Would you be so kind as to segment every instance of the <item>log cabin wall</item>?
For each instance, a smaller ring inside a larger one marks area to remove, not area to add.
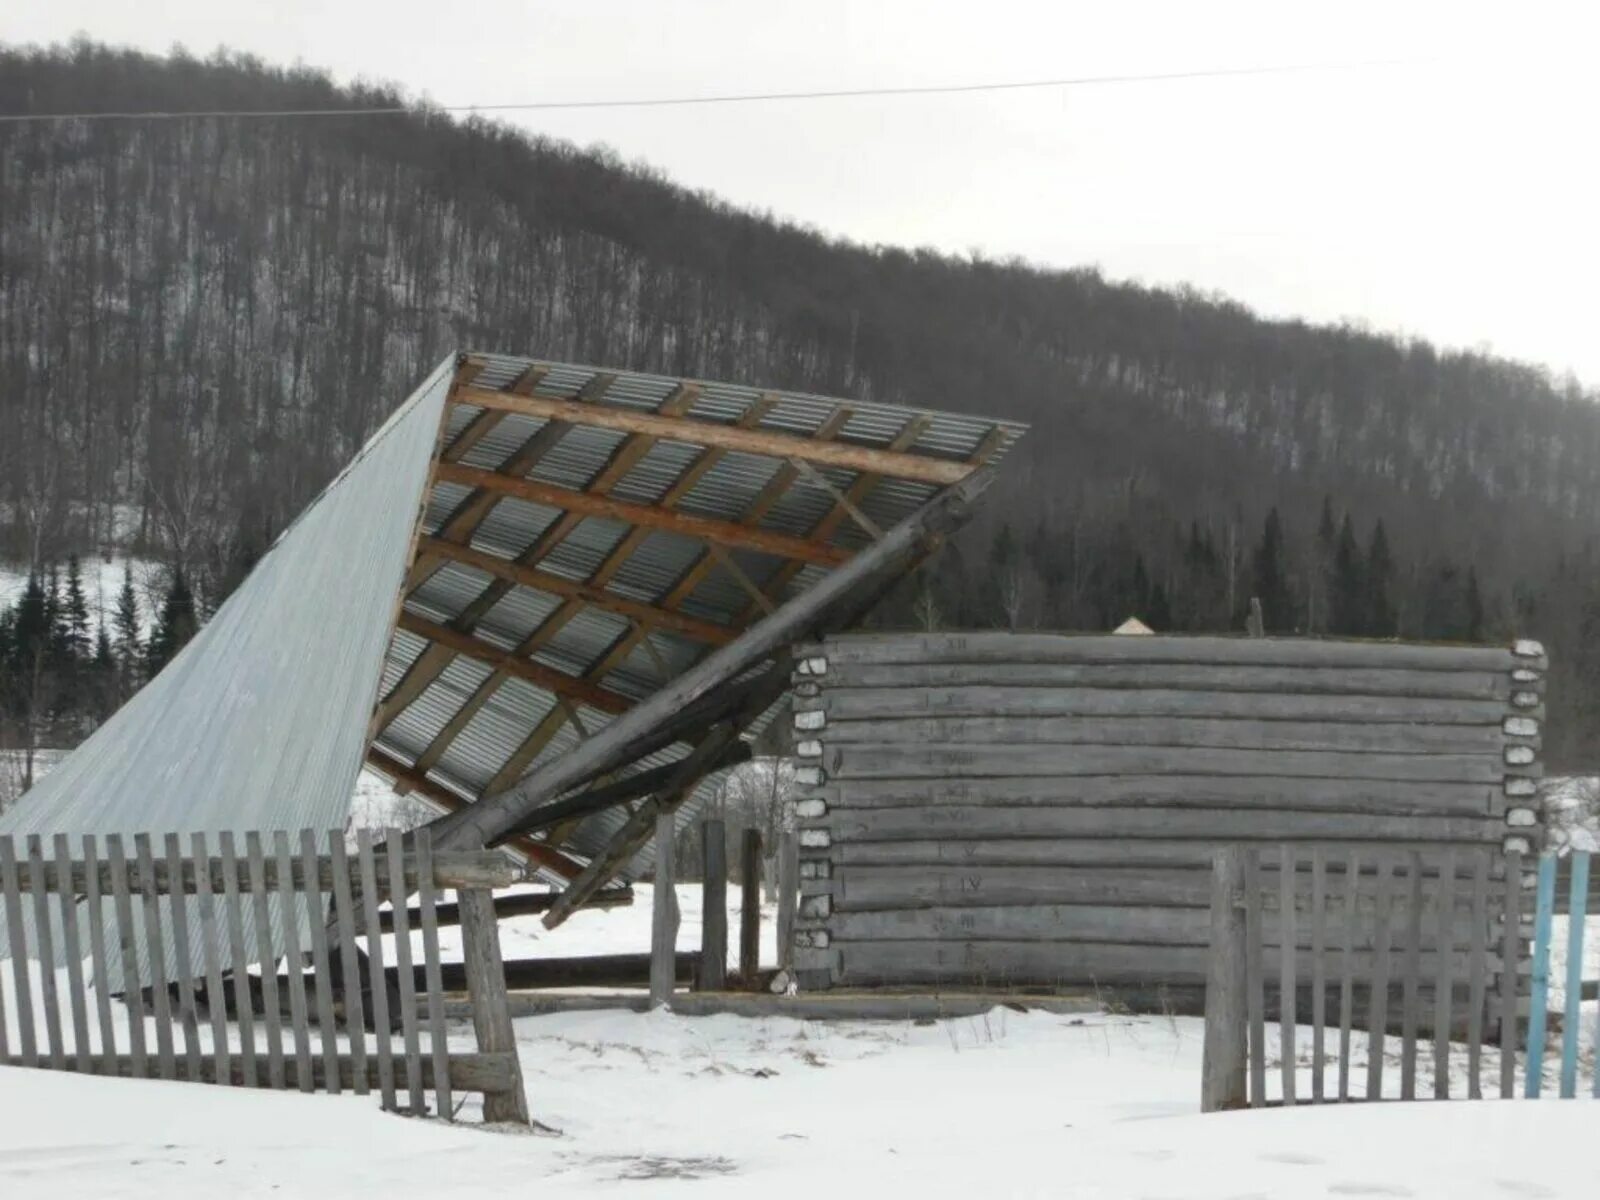
[[[1493,871],[1504,879],[1504,850],[1536,851],[1542,840],[1535,800],[1546,660],[1535,642],[1500,648],[1299,639],[974,633],[843,636],[795,648],[794,720],[799,757],[800,897],[794,959],[801,986],[1195,987],[1206,977],[1210,856],[1221,845],[1305,843],[1362,850],[1374,859],[1417,851],[1494,848]]]

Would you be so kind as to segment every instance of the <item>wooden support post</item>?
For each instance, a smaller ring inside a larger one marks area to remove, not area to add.
[[[752,827],[744,830],[741,846],[741,911],[740,934],[740,975],[744,987],[753,991],[760,964],[761,874],[762,838],[760,830]]]
[[[1205,1113],[1246,1106],[1246,913],[1242,903],[1245,884],[1244,852],[1237,846],[1224,848],[1214,855],[1212,871],[1211,936],[1205,1006],[1201,1109]]]
[[[778,885],[777,934],[777,965],[782,970],[793,970],[793,940],[799,892],[799,856],[798,831],[790,827],[784,831],[779,843],[777,870]]]
[[[726,966],[728,942],[726,832],[724,820],[718,818],[707,818],[702,827],[703,857],[702,885],[703,889],[701,959],[698,988],[707,991],[720,991],[726,987]]]
[[[491,890],[484,888],[468,888],[457,892],[462,921],[463,956],[478,1048],[483,1054],[508,1052],[516,1074],[512,1088],[484,1095],[484,1120],[491,1123],[510,1122],[525,1126],[531,1122],[508,1004],[505,979]]]
[[[656,856],[653,891],[652,950],[649,1003],[651,1008],[660,1007],[670,1000],[675,984],[675,947],[680,918],[675,886],[674,837],[674,818],[672,810],[664,808],[657,813],[655,830]]]

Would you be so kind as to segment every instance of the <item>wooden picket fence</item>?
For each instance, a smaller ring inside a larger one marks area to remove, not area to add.
[[[245,833],[242,854],[233,833],[218,835],[215,851],[204,833],[133,836],[131,856],[121,836],[84,836],[75,851],[68,837],[0,838],[0,884],[15,1011],[6,1013],[0,988],[0,1063],[95,1074],[365,1094],[376,1087],[385,1108],[422,1116],[430,1090],[439,1116],[453,1117],[455,1092],[482,1092],[485,1119],[527,1122],[528,1114],[510,1021],[490,888],[511,884],[515,872],[498,854],[434,853],[429,834],[361,831],[352,856],[341,832]],[[438,896],[442,888],[456,889],[477,1053],[452,1052],[448,1045],[438,937]],[[413,920],[422,942],[422,964],[412,962]],[[384,932],[390,928],[394,971],[386,970]]]
[[[1588,1048],[1589,1060],[1583,1064],[1583,999],[1595,999],[1594,978],[1585,978],[1586,970],[1596,968],[1586,944],[1586,916],[1590,904],[1591,852],[1574,852],[1560,859],[1550,853],[1541,858],[1537,875],[1524,1095],[1532,1099],[1542,1096],[1548,1043],[1553,950],[1557,944],[1554,926],[1558,911],[1565,911],[1567,923],[1564,940],[1563,990],[1557,1083],[1560,1098],[1575,1098],[1579,1093],[1580,1067],[1586,1065],[1593,1074],[1589,1094],[1600,1099],[1600,1069],[1596,1069],[1594,1055],[1600,1052],[1600,1011],[1595,1016]],[[1566,874],[1564,888],[1559,876]]]

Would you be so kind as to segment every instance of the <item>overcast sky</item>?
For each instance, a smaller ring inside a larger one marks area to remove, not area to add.
[[[1150,3],[899,0],[765,4],[747,0],[579,0],[556,2],[397,0],[161,0],[9,0],[0,16],[0,40],[45,43],[78,34],[162,52],[177,42],[200,54],[223,45],[352,77],[386,79],[443,104],[919,85],[1400,59],[1406,64],[1267,76],[995,93],[527,114],[508,121],[655,165],[681,183],[855,239],[1022,258],[1054,266],[1098,265],[1111,276],[1222,291],[1268,314],[1344,320],[1529,359],[1600,386],[1600,4],[1417,3]]]

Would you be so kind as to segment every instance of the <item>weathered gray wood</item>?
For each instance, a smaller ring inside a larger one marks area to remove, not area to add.
[[[416,832],[415,843],[419,863],[418,912],[422,941],[434,1086],[437,1115],[448,1120],[454,1120],[454,1107],[450,1083],[448,1046],[436,908],[436,893],[432,883],[431,861],[432,839],[430,831],[425,828]]]
[[[1404,787],[1380,780],[1303,778],[1279,775],[1129,775],[1045,776],[868,780],[842,779],[800,789],[799,796],[823,801],[830,809],[879,809],[992,804],[1021,807],[1127,806],[1132,807],[1183,805],[1332,811],[1360,815],[1502,815],[1507,804],[1502,783],[1407,782]],[[1350,829],[1360,829],[1363,823],[1351,820]]]
[[[1391,940],[1390,919],[1392,908],[1392,891],[1389,875],[1391,867],[1389,860],[1379,857],[1378,872],[1374,881],[1377,904],[1375,947],[1369,979],[1369,1018],[1368,1065],[1365,1097],[1370,1100],[1381,1099],[1387,1028],[1387,1006]]]
[[[652,897],[652,935],[650,981],[650,1001],[652,1007],[659,1007],[670,999],[674,986],[674,956],[680,917],[675,885],[675,829],[673,812],[669,809],[657,811],[655,818],[656,855]]]
[[[1244,851],[1236,846],[1216,853],[1210,882],[1211,890],[1209,957],[1206,987],[1201,1112],[1210,1112],[1244,1107],[1247,1103],[1248,1018],[1244,896],[1245,884]]]
[[[17,1015],[19,1046],[22,1065],[33,1066],[39,1065],[33,1010],[29,962],[18,866],[13,837],[0,835],[0,874],[3,878],[6,919]]]
[[[27,839],[29,890],[32,896],[38,954],[40,999],[44,1014],[49,1064],[55,1070],[65,1069],[66,1057],[55,969],[56,958],[48,893],[43,888],[44,866],[42,840],[39,835],[30,835]]]
[[[1166,635],[1136,638],[1113,635],[1022,634],[1007,632],[851,634],[799,645],[796,657],[826,657],[829,677],[853,663],[977,664],[1025,661],[1041,663],[1178,663],[1275,665],[1298,668],[1401,667],[1434,671],[1491,671],[1509,673],[1513,667],[1543,659],[1519,659],[1507,648],[1428,645],[1325,639]]]
[[[748,827],[743,832],[741,843],[741,899],[740,922],[740,975],[746,989],[754,988],[760,964],[762,834],[758,828]]]
[[[1255,837],[1204,836],[1185,840],[1158,836],[1131,840],[1113,837],[1053,838],[988,837],[894,842],[865,842],[835,841],[827,851],[838,870],[859,867],[951,866],[1099,868],[1122,867],[1201,867],[1214,850],[1230,844],[1257,842]],[[1435,850],[1444,840],[1397,839],[1385,842],[1318,838],[1328,850],[1401,850],[1414,847]],[[1484,843],[1474,841],[1463,844],[1480,846]]]
[[[1182,717],[1203,716],[1237,719],[1318,721],[1327,723],[1414,722],[1425,725],[1500,725],[1508,711],[1505,700],[1424,699],[1375,695],[1311,695],[1288,692],[1224,692],[1147,688],[1003,686],[963,684],[932,689],[847,687],[830,678],[818,696],[795,698],[795,712],[825,712],[828,731],[838,722],[916,718]]]
[[[1314,840],[1348,835],[1354,825],[1372,839],[1486,843],[1504,836],[1504,822],[1493,818],[1443,817],[1368,817],[1357,823],[1339,814],[1285,811],[1254,812],[1180,807],[1123,809],[1058,809],[987,806],[950,806],[919,811],[905,809],[841,811],[802,821],[802,829],[824,829],[846,844],[952,837],[965,839],[1176,838],[1186,835],[1213,840],[1243,839]]]
[[[105,909],[100,887],[99,856],[95,835],[83,835],[82,844],[83,858],[89,869],[90,883],[86,899],[85,910],[88,918],[91,973],[95,991],[97,1024],[100,1037],[99,1073],[109,1074],[111,1062],[117,1054],[115,1028],[111,1006],[112,983],[109,972],[105,924]],[[3,1036],[0,1036],[0,1051],[4,1051]],[[5,1020],[0,1012],[0,1024]]]
[[[78,1072],[88,1074],[93,1070],[85,984],[82,966],[82,952],[78,929],[77,905],[73,897],[58,894],[63,947],[73,1033],[74,1058]],[[72,857],[67,834],[53,834],[53,857],[58,870],[71,863]]]
[[[1355,969],[1354,964],[1354,952],[1359,930],[1359,898],[1361,882],[1360,851],[1351,848],[1346,859],[1344,881],[1345,917],[1345,944],[1340,967],[1340,1021],[1339,1042],[1338,1097],[1340,1101],[1349,1101],[1350,1062]]]
[[[310,927],[313,969],[312,984],[326,1073],[333,1091],[338,1091],[338,1074],[336,1063],[339,1052],[333,1001],[333,981],[327,937],[327,909],[317,883],[318,850],[315,832],[304,828],[300,834],[300,860],[305,876],[305,905]]]
[[[1310,901],[1312,969],[1311,1015],[1312,1031],[1312,1103],[1322,1103],[1324,1098],[1326,999],[1326,978],[1325,959],[1327,940],[1328,898],[1326,890],[1324,850],[1319,846],[1312,846],[1310,853]]]
[[[1489,926],[1488,892],[1489,882],[1489,852],[1481,851],[1472,855],[1473,869],[1471,912],[1472,935],[1469,950],[1468,1047],[1468,1099],[1482,1099],[1481,1055],[1486,1004],[1486,957]]]
[[[1320,751],[1287,751],[1247,755],[1231,750],[1160,746],[1061,746],[1027,743],[956,747],[885,744],[838,746],[828,742],[821,763],[830,780],[937,777],[987,777],[1161,774],[1250,776],[1269,775],[1327,779],[1363,779],[1401,782],[1498,783],[1506,776],[1506,765],[1494,756],[1483,754],[1408,754]]]
[[[211,1032],[212,1053],[218,1078],[232,1078],[225,994],[222,979],[220,946],[222,934],[208,872],[201,872],[196,906],[204,967],[206,1004]],[[201,863],[209,858],[206,836],[196,831],[190,837],[190,858]]]
[[[329,858],[333,869],[334,926],[337,935],[343,990],[342,1000],[344,1021],[348,1032],[354,1090],[363,1095],[368,1092],[365,1026],[365,1010],[361,970],[362,962],[355,939],[361,924],[361,913],[354,896],[349,859],[343,833],[337,829],[328,831]]]
[[[496,1054],[464,1053],[450,1055],[450,1076],[458,1090],[494,1095],[521,1088],[521,1073],[514,1053],[505,1052]],[[365,1077],[359,1076],[349,1055],[338,1059],[338,1081],[340,1087],[364,1090],[376,1083],[376,1063],[367,1062]],[[306,1090],[331,1090],[325,1064],[320,1057],[314,1061],[310,1080],[301,1081],[295,1060],[291,1059],[286,1064],[288,1085]],[[206,1083],[226,1083],[236,1086],[249,1085],[239,1060],[235,1057],[227,1072],[222,1072],[212,1059],[203,1059],[200,1080]],[[140,1078],[143,1070],[130,1056],[118,1055],[111,1059],[108,1073],[113,1076]],[[424,1087],[433,1088],[435,1081],[433,1060],[423,1062]],[[19,1056],[0,1060],[0,1066],[25,1066]]]
[[[1091,942],[968,942],[884,941],[837,946],[840,962],[837,986],[923,985],[992,987],[1015,986],[1070,987],[1167,982],[1202,984],[1206,976],[1208,954],[1204,947],[1164,947],[1157,955],[1150,948]]]
[[[173,942],[179,1002],[178,1019],[183,1034],[184,1052],[184,1078],[192,1080],[198,1078],[201,1060],[192,955],[188,931],[188,907],[185,895],[169,894],[167,898]],[[170,875],[178,876],[183,858],[178,835],[170,832],[164,839],[165,858]]]
[[[776,918],[777,964],[780,969],[787,970],[793,968],[794,932],[799,896],[799,859],[798,835],[794,829],[786,829],[781,836],[778,849],[778,904]]]
[[[1294,949],[1297,932],[1295,896],[1297,865],[1293,847],[1286,844],[1279,849],[1280,920],[1279,977],[1281,1096],[1284,1105],[1296,1104],[1296,1076],[1297,1072],[1296,955]]]
[[[517,893],[495,897],[496,918],[503,922],[512,917],[541,914],[549,911],[563,893],[557,891]],[[607,887],[590,896],[579,906],[583,909],[592,910],[631,906],[634,898],[631,886]],[[458,926],[460,921],[459,911],[453,902],[440,902],[435,904],[435,921],[440,928]],[[386,931],[393,931],[393,915],[388,909],[380,911],[380,918]],[[419,913],[414,906],[408,917],[415,928],[419,918]],[[435,894],[441,890],[436,885]]]
[[[141,832],[134,835],[135,857],[139,869],[141,882],[140,891],[146,954],[155,1023],[156,1042],[160,1078],[174,1080],[177,1076],[174,1054],[173,1024],[166,966],[166,954],[160,915],[160,894],[155,886],[153,866],[154,860],[150,836]]]
[[[280,897],[288,990],[295,1056],[301,1090],[309,1090],[312,1078],[310,1037],[304,975],[304,963],[299,934],[300,912],[300,897],[294,885],[293,862],[287,831],[273,831],[273,854],[278,867],[278,878],[283,887]]]
[[[435,887],[476,886],[502,888],[526,881],[524,873],[500,853],[480,850],[436,853],[434,860]],[[152,875],[157,895],[179,892],[198,895],[201,875],[208,875],[213,893],[223,891],[224,859],[215,856],[206,860],[182,859],[180,872],[172,873],[164,857],[153,860]],[[59,871],[53,861],[47,860],[44,868],[45,890],[54,893],[66,890],[80,896],[86,894],[88,883],[85,865],[75,859],[67,872]],[[275,894],[292,885],[280,881],[276,857],[267,857],[261,890]],[[332,860],[324,855],[316,861],[316,886],[327,894],[333,886]],[[414,891],[417,883],[416,857],[408,852],[404,859],[407,887]],[[130,887],[141,892],[146,884],[135,862],[129,866]],[[109,869],[103,862],[98,867],[101,892],[110,891]],[[292,887],[302,887],[305,877],[303,866],[293,864]],[[246,875],[240,879],[242,893],[257,890]]]
[[[484,1116],[487,1123],[512,1122],[526,1127],[530,1118],[516,1051],[515,1035],[508,1006],[505,979],[491,894],[487,889],[464,889],[457,894],[462,913],[463,960],[473,1012],[473,1025],[481,1053],[509,1053],[517,1071],[512,1088],[484,1097]]]
[[[1264,692],[1303,695],[1381,696],[1426,699],[1509,701],[1513,687],[1509,672],[1435,671],[1377,668],[1315,668],[1311,667],[1165,664],[1066,665],[1028,662],[1007,662],[976,667],[965,664],[935,665],[831,665],[825,686],[852,688],[941,688],[963,686],[1070,688],[1131,688],[1182,691]],[[1538,685],[1530,682],[1528,690],[1538,692]]]
[[[1504,897],[1501,958],[1503,965],[1498,982],[1500,1006],[1500,1092],[1503,1099],[1514,1098],[1517,1062],[1518,1026],[1519,974],[1516,967],[1521,958],[1522,941],[1519,929],[1522,893],[1522,854],[1516,850],[1505,853]]]
[[[1420,1016],[1418,1005],[1418,990],[1421,978],[1422,906],[1422,869],[1419,852],[1413,851],[1406,856],[1407,885],[1403,1001],[1402,1066],[1401,1073],[1402,1099],[1414,1099],[1417,1055],[1417,1033]]]
[[[726,985],[726,966],[728,950],[726,828],[722,818],[707,818],[702,825],[702,927],[699,989],[710,991],[722,991]]]
[[[261,969],[262,1010],[263,1024],[266,1032],[268,1085],[276,1091],[285,1088],[284,1047],[282,1028],[282,1014],[277,983],[277,957],[271,937],[269,898],[265,884],[265,857],[261,834],[255,830],[246,833],[246,852],[248,861],[256,941],[257,960]],[[297,967],[291,960],[290,971]]]
[[[1434,1072],[1434,1097],[1446,1100],[1449,1096],[1449,1064],[1454,978],[1450,956],[1441,956],[1435,988],[1433,1034]],[[1434,937],[1435,945],[1444,937],[1451,936],[1448,932],[1455,915],[1454,887],[1455,883],[1454,851],[1447,849],[1442,852],[1443,861],[1438,876],[1434,914],[1436,923]],[[1420,878],[1418,882],[1420,899]]]
[[[261,1084],[255,1038],[253,1000],[249,984],[249,956],[241,889],[239,864],[233,832],[224,830],[219,836],[219,850],[222,867],[222,892],[228,940],[235,1019],[238,1025],[240,1040],[239,1069],[229,1077],[237,1078],[242,1086],[257,1087]]]
[[[1410,722],[1337,724],[1276,718],[1251,720],[1204,717],[1076,717],[1042,718],[988,716],[967,718],[899,719],[832,721],[814,735],[829,746],[984,746],[998,744],[1097,747],[1136,746],[1270,752],[1291,751],[1335,751],[1343,753],[1436,753],[1462,755],[1498,755],[1509,742],[1500,722],[1477,725],[1427,725]]]
[[[370,991],[377,1060],[377,1075],[383,1108],[393,1111],[397,1106],[395,1073],[393,1061],[392,1028],[385,978],[382,928],[378,916],[379,882],[371,830],[363,829],[357,832],[357,853],[360,882],[360,900],[364,915],[369,974],[373,984]]]
[[[131,892],[128,879],[128,865],[122,837],[112,833],[106,837],[107,860],[110,873],[110,889],[117,928],[124,1002],[128,1009],[130,1054],[136,1077],[144,1078],[149,1076],[146,1045],[143,997],[137,966],[137,945]],[[0,855],[6,852],[6,839],[0,839]]]
[[[1249,1049],[1249,1098],[1251,1107],[1263,1107],[1266,1102],[1266,1054],[1262,914],[1261,898],[1262,882],[1259,869],[1260,853],[1254,848],[1245,848],[1244,868],[1246,997]]]
[[[399,1006],[405,1050],[405,1064],[410,1112],[422,1116],[426,1111],[423,1091],[415,974],[413,969],[409,923],[406,915],[408,900],[402,866],[403,844],[401,831],[391,828],[387,835],[388,888],[394,919],[394,948],[398,979]]]

